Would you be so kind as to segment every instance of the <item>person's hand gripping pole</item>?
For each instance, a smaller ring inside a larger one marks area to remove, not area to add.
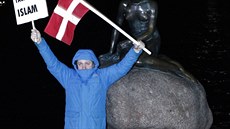
[[[32,41],[38,44],[41,42],[41,35],[39,31],[35,28],[34,21],[32,21],[32,25],[31,36]]]
[[[143,49],[147,54],[151,55],[151,51],[149,51],[149,50],[145,48],[145,43],[139,40],[140,41],[133,40],[134,48],[137,48],[133,50],[141,51],[139,50]]]
[[[139,53],[141,50],[145,48],[145,45],[142,41],[138,41],[138,44],[134,43],[133,42],[134,47],[134,51],[137,53]]]

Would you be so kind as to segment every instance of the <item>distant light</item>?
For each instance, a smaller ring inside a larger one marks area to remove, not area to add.
[[[4,5],[5,3],[5,1],[0,1],[0,6]]]

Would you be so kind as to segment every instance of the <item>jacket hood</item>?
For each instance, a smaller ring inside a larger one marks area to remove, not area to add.
[[[93,51],[89,49],[79,49],[74,56],[72,60],[72,64],[77,71],[77,68],[75,64],[74,64],[76,60],[90,60],[94,62],[95,67],[92,69],[94,69],[98,68],[99,64],[98,60]]]

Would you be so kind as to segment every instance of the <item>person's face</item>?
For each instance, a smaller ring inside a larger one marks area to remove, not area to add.
[[[80,70],[89,69],[93,68],[94,67],[94,63],[90,60],[78,60],[76,64],[78,69]]]

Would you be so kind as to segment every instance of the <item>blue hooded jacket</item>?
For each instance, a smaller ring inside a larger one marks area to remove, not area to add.
[[[75,68],[70,68],[58,60],[49,47],[43,37],[41,43],[36,45],[46,64],[48,69],[53,76],[58,80],[65,90],[66,99],[65,114],[65,129],[106,129],[106,94],[109,87],[115,82],[122,77],[127,74],[137,60],[142,51],[137,53],[132,49],[128,52],[124,58],[118,63],[113,65],[106,68],[99,68],[99,64],[98,60],[92,50],[86,49],[82,49],[78,50],[73,58],[72,63]],[[90,60],[94,62],[95,66],[91,69],[82,70],[78,70],[74,62],[79,59]]]

